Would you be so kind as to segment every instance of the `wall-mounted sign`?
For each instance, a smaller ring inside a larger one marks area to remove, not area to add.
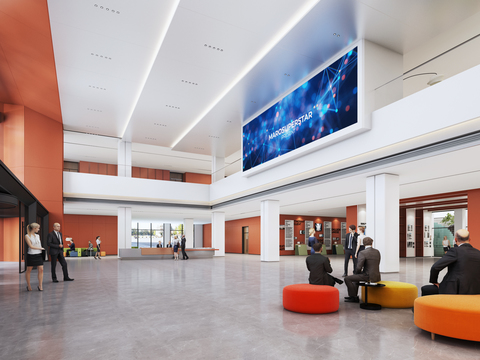
[[[292,220],[285,220],[285,250],[294,250],[294,221]]]

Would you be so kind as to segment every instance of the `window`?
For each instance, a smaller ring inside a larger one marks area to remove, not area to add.
[[[64,161],[64,167],[63,171],[68,172],[79,172],[79,163],[77,162]]]
[[[163,225],[159,225],[150,223],[132,223],[131,246],[133,248],[155,248],[160,241],[163,245]]]
[[[183,182],[184,181],[182,173],[178,173],[170,172],[170,181],[172,181]]]

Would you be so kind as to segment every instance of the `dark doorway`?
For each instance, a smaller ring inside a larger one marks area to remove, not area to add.
[[[249,232],[249,228],[247,225],[246,227],[242,227],[242,254],[248,254],[248,246]]]

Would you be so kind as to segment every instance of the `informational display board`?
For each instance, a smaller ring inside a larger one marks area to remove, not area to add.
[[[294,220],[285,220],[285,250],[294,250]]]
[[[340,237],[341,243],[345,249],[345,240],[347,232],[347,227],[346,222],[341,222],[341,233]]]
[[[314,227],[314,225],[313,221],[310,221],[306,220],[305,223],[305,242],[308,246],[309,230]]]
[[[328,221],[324,221],[324,245],[326,249],[327,250],[331,250],[332,246],[332,222]]]
[[[320,142],[326,137],[358,122],[358,97],[357,93],[358,85],[358,47],[356,47],[328,66],[247,124],[243,126],[243,171],[246,171],[313,142]]]

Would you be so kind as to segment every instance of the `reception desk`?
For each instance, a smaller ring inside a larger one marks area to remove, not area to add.
[[[123,260],[150,260],[173,259],[173,248],[141,248],[139,249],[119,249],[119,258]],[[212,248],[188,248],[185,250],[189,258],[209,258],[213,257],[216,249]],[[179,258],[182,258],[182,253],[180,248],[178,251]]]

